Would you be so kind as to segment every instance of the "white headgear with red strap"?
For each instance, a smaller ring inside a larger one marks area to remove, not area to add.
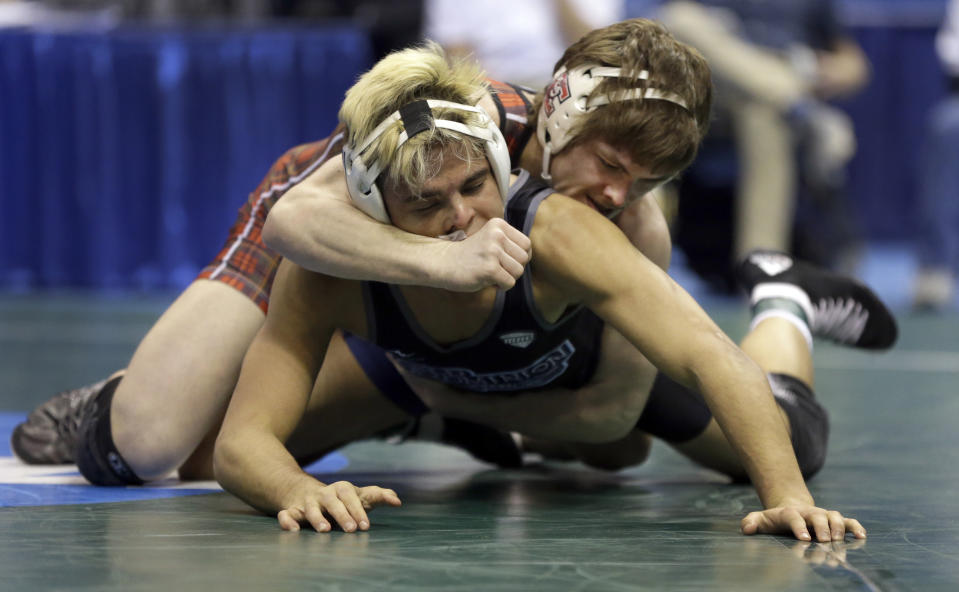
[[[589,96],[604,78],[622,78],[621,68],[592,65],[586,65],[568,70],[563,66],[554,74],[552,82],[546,89],[542,107],[538,115],[537,136],[544,150],[542,178],[550,180],[549,168],[551,155],[559,152],[572,140],[571,130],[578,118],[599,107],[614,102],[645,99],[664,100],[678,105],[688,110],[688,106],[681,97],[673,93],[654,88],[634,88],[619,90],[609,94]],[[634,80],[649,80],[649,71],[643,70],[635,75]]]

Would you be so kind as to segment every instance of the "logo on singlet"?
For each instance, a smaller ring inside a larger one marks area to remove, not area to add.
[[[750,262],[758,267],[765,273],[770,276],[775,276],[788,270],[793,265],[793,261],[789,256],[771,253],[756,253],[749,257]]]
[[[441,382],[455,387],[477,392],[512,392],[541,387],[549,384],[561,376],[569,366],[570,361],[576,350],[571,341],[567,340],[525,367],[511,370],[488,372],[476,372],[468,368],[434,366],[409,360],[399,360],[400,364],[410,373],[420,377]]]
[[[524,349],[533,343],[535,336],[532,331],[523,331],[519,332],[514,332],[498,335],[499,338],[504,344],[519,348]]]
[[[572,96],[569,89],[568,76],[568,72],[563,72],[560,76],[554,79],[546,89],[544,103],[544,107],[547,117],[551,116],[556,109],[559,103],[563,103]]]

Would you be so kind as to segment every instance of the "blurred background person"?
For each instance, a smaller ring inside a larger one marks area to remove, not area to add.
[[[949,94],[934,107],[929,118],[919,165],[919,188],[918,195],[919,225],[917,239],[919,269],[913,288],[913,304],[919,310],[940,310],[952,305],[955,293],[954,272],[959,254],[959,0],[950,0],[944,22],[936,38],[936,50],[948,79]]]
[[[294,18],[313,23],[321,23],[336,19],[347,19],[369,31],[375,61],[379,59],[391,51],[407,47],[420,41],[424,18],[424,0],[259,0],[269,4],[273,16],[284,18]]]
[[[724,291],[730,288],[728,269],[731,262],[755,247],[797,252],[803,257],[847,270],[852,267],[859,241],[858,232],[846,209],[844,196],[845,168],[855,151],[855,138],[850,118],[826,101],[853,95],[869,80],[869,64],[861,48],[840,26],[832,0],[797,0],[789,2],[770,0],[675,0],[662,3],[657,14],[677,37],[700,49],[711,63],[717,87],[716,120],[696,166],[686,176],[692,178],[702,174],[707,180],[686,185],[680,193],[678,243],[686,252],[691,266]],[[712,189],[730,184],[733,204],[729,230],[717,228],[717,199]],[[801,192],[808,197],[803,204],[815,210],[815,225],[798,225],[797,208]],[[735,156],[717,167],[709,167],[730,152]]]
[[[251,23],[280,19],[296,20],[312,24],[350,23],[362,28],[368,33],[375,58],[379,58],[394,50],[412,45],[420,41],[423,24],[423,0],[37,0],[33,2],[11,2],[0,0],[0,6],[7,4],[33,5],[26,8],[18,8],[17,15],[28,13],[35,22],[38,15],[88,15],[94,12],[119,18],[162,22],[239,21]],[[6,11],[0,10],[0,20]]]
[[[508,81],[538,89],[550,81],[554,65],[568,46],[589,31],[622,20],[625,14],[624,0],[489,0],[482,2],[464,2],[460,0],[424,0],[425,16],[423,35],[441,44],[452,57],[471,55],[480,63],[491,78]]]

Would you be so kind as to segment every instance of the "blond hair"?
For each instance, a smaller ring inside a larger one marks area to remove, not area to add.
[[[416,100],[433,99],[474,106],[486,92],[485,74],[476,63],[464,60],[451,62],[437,43],[428,42],[424,45],[395,52],[382,59],[361,77],[347,92],[339,113],[339,119],[347,128],[349,146],[358,147],[382,121],[402,107]],[[403,121],[397,121],[381,134],[362,155],[366,164],[379,163],[383,171],[381,179],[391,184],[407,186],[414,196],[427,179],[436,174],[442,164],[442,154],[452,149],[454,156],[467,160],[484,154],[482,140],[434,126],[398,146],[400,135],[404,130]],[[456,121],[469,126],[481,125],[480,114],[434,106],[433,113],[436,118]]]
[[[590,96],[613,95],[630,88],[653,88],[679,97],[686,104],[686,108],[666,100],[646,99],[615,101],[592,110],[577,119],[570,129],[571,145],[590,139],[601,139],[628,151],[634,160],[657,172],[677,172],[687,167],[693,160],[709,125],[712,100],[712,87],[710,71],[705,58],[695,49],[675,39],[662,24],[648,19],[630,19],[590,32],[568,48],[556,65],[554,72],[565,66],[568,71],[587,64],[622,68],[621,77],[603,79]],[[649,72],[648,80],[638,80],[636,75],[644,70]],[[541,96],[536,103],[537,111],[541,106]]]

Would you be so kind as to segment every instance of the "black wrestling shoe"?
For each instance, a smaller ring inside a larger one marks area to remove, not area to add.
[[[11,436],[11,448],[15,455],[23,462],[36,465],[51,464],[69,464],[75,462],[75,447],[84,410],[89,402],[103,387],[107,380],[104,380],[90,385],[59,393],[32,411],[28,416],[26,421],[16,426]]]
[[[375,437],[393,444],[400,444],[407,441],[432,442],[459,448],[481,462],[495,465],[501,468],[519,468],[523,466],[523,457],[521,449],[509,433],[465,420],[443,417],[435,413],[429,413],[377,433]]]
[[[444,417],[442,431],[440,437],[440,442],[457,447],[465,451],[478,460],[504,468],[519,468],[523,466],[522,452],[510,434],[485,426],[468,421]]]
[[[879,350],[888,349],[896,342],[898,335],[897,324],[892,314],[873,291],[855,279],[834,273],[810,264],[796,260],[784,253],[765,250],[757,250],[747,254],[737,267],[736,276],[740,285],[751,296],[754,305],[758,294],[767,293],[774,295],[777,289],[773,284],[787,284],[798,288],[808,296],[810,308],[803,307],[808,317],[807,321],[813,335],[825,338],[837,343],[859,348]]]

